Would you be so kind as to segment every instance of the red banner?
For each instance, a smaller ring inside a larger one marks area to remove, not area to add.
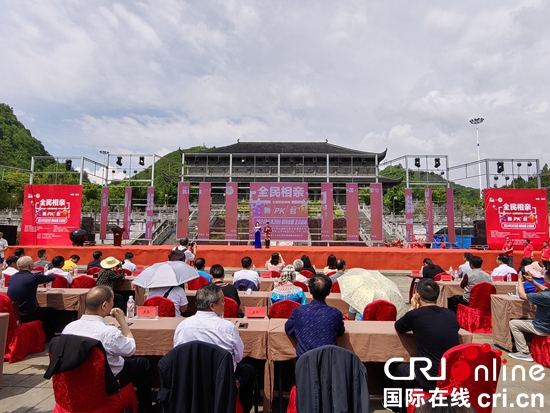
[[[108,214],[109,207],[108,203],[109,197],[109,186],[103,186],[101,194],[101,201],[100,224],[100,239],[104,240],[107,238],[107,234]]]
[[[358,183],[346,183],[346,215],[347,237],[347,241],[359,241],[359,222],[358,211],[359,207],[358,198]]]
[[[329,241],[329,242],[334,240],[333,235],[334,230],[333,223],[333,183],[321,183],[321,240],[324,241]]]
[[[125,188],[124,210],[123,217],[124,227],[125,231],[123,234],[123,239],[130,239],[131,225],[132,201],[132,187],[129,186]]]
[[[529,238],[536,250],[541,250],[543,241],[548,240],[548,205],[546,189],[489,189],[484,190],[487,239],[487,243],[491,249],[500,250],[504,244],[506,235],[510,237],[516,249],[522,249],[524,240]]]
[[[307,183],[250,183],[250,212],[249,235],[250,239],[254,239],[254,226],[257,221],[263,228],[266,222],[270,222],[272,229],[272,239],[281,240],[304,241],[308,241],[308,187]]]
[[[456,242],[455,224],[454,205],[454,193],[452,188],[446,188],[446,200],[447,214],[447,218],[448,238],[450,243],[452,244]]]
[[[433,226],[433,211],[432,192],[432,188],[425,188],[425,213],[426,221],[425,225],[426,231],[426,242],[432,243],[434,241]]]
[[[228,240],[237,240],[237,233],[238,227],[237,223],[238,217],[238,183],[232,182],[226,184],[225,202],[226,206],[225,217],[225,238]]]
[[[68,234],[72,231],[81,227],[82,185],[25,185],[24,200],[20,239],[20,245],[57,245],[61,246],[72,245]]]
[[[406,234],[406,240],[408,243],[412,243],[414,239],[414,209],[412,192],[412,188],[405,188],[405,212]]]
[[[187,182],[178,182],[177,211],[176,236],[177,240],[188,237],[188,230],[189,208],[189,204],[190,184]]]
[[[148,187],[147,190],[146,216],[145,233],[145,239],[150,240],[152,239],[153,215],[154,217],[154,187]]]
[[[211,200],[211,182],[200,182],[199,186],[198,217],[198,225],[197,240],[209,240],[210,236],[210,222]]]
[[[383,201],[382,184],[378,183],[370,184],[370,193],[371,215],[371,240],[374,242],[383,242],[383,227],[382,223],[383,217]]]

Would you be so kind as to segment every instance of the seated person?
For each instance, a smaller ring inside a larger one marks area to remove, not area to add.
[[[45,272],[46,275],[54,274],[55,275],[59,275],[67,279],[68,285],[72,284],[72,276],[70,272],[61,270],[65,261],[64,257],[60,256],[57,256],[52,259],[52,264],[53,268],[52,269]]]
[[[183,313],[187,310],[188,304],[188,300],[184,289],[180,286],[174,286],[172,287],[166,287],[150,288],[148,293],[147,298],[157,297],[158,296],[170,299],[174,303],[175,309],[175,317],[181,317]]]
[[[250,281],[255,284],[258,289],[261,282],[261,279],[257,271],[252,270],[252,258],[246,256],[241,259],[242,269],[237,271],[233,274],[233,285],[240,279],[245,279]]]
[[[307,305],[295,308],[291,315],[285,324],[285,331],[289,336],[296,337],[298,345],[297,344],[296,353],[298,357],[308,351],[324,345],[337,345],[337,337],[342,336],[345,330],[342,313],[336,308],[327,305],[325,300],[330,293],[332,285],[331,279],[323,275],[317,275],[308,280],[308,284],[309,290],[314,299]]]
[[[307,302],[306,297],[302,288],[294,285],[295,277],[295,268],[291,265],[287,265],[281,272],[278,286],[273,289],[270,300],[271,305],[282,300],[289,300],[294,301],[304,306]]]
[[[274,252],[271,256],[270,260],[266,261],[265,265],[266,271],[274,271],[281,272],[282,270],[285,266],[285,262],[280,253]]]
[[[77,265],[80,259],[79,255],[75,254],[74,254],[70,256],[69,260],[66,260],[62,268],[64,271],[77,270]]]
[[[293,263],[296,273],[296,281],[299,281],[307,284],[308,282],[308,278],[301,274],[300,271],[302,271],[304,267],[304,262],[300,259],[296,259]]]
[[[194,262],[194,266],[199,274],[200,275],[204,277],[210,282],[212,282],[212,278],[210,274],[205,270],[205,259],[203,258],[196,258]]]
[[[330,254],[327,259],[327,266],[323,269],[323,273],[326,275],[329,273],[335,272],[336,270],[336,257],[334,254]]]
[[[507,277],[511,274],[517,274],[517,271],[513,268],[508,265],[508,260],[509,260],[507,256],[503,254],[500,254],[497,258],[496,262],[498,266],[493,270],[491,275],[494,276],[505,276],[504,280],[506,281]]]
[[[458,269],[458,273],[459,277],[464,277],[464,275],[469,275],[472,271],[469,261],[473,254],[467,252],[463,254],[463,257],[464,263],[460,265]]]
[[[47,260],[48,256],[47,251],[44,249],[39,249],[37,253],[39,260],[34,263],[34,267],[44,267],[45,270],[52,269],[52,265],[50,261]]]
[[[430,258],[424,258],[423,263],[422,274],[423,278],[427,278],[434,279],[435,275],[445,272],[439,265],[435,265]]]
[[[545,271],[543,267],[537,262],[534,262],[524,267],[522,274],[524,281],[523,286],[526,294],[531,293],[537,292],[538,290],[535,283],[531,281],[531,279],[540,285],[544,285],[545,283],[544,275]],[[519,273],[518,275],[518,281],[519,279]]]
[[[303,255],[301,258],[301,261],[302,259],[304,265],[303,270],[305,270],[309,271],[313,274],[315,275],[316,274],[316,270],[314,266],[312,264],[309,257],[307,255]]]
[[[481,282],[486,282],[493,283],[492,277],[481,269],[483,261],[481,257],[472,255],[469,261],[472,271],[469,275],[465,274],[460,285],[464,290],[463,295],[454,296],[448,299],[448,308],[456,313],[459,303],[468,306],[471,290],[474,285]]]
[[[87,266],[87,270],[89,270],[92,268],[101,268],[102,255],[102,251],[96,251],[94,252],[93,253],[93,260],[89,262]]]
[[[198,247],[193,243],[189,242],[188,238],[183,238],[179,240],[180,245],[173,248],[172,251],[178,250],[178,251],[182,252],[184,256],[179,260],[186,262],[193,262],[195,258],[197,251]],[[176,260],[174,259],[170,258],[170,260]]]
[[[6,267],[3,269],[2,274],[8,275],[11,276],[18,272],[19,272],[19,270],[17,266],[17,262],[19,258],[15,256],[11,256],[6,259],[5,263]]]
[[[336,260],[335,265],[337,271],[336,273],[329,276],[329,277],[333,283],[338,280],[341,276],[345,274],[346,268],[346,264],[345,260],[341,259],[337,259],[339,260]]]
[[[126,269],[132,272],[138,271],[138,270],[137,266],[133,263],[134,254],[131,252],[126,252],[125,255],[124,261],[122,267],[124,269]]]
[[[120,261],[113,257],[108,257],[101,261],[102,270],[97,275],[96,285],[107,285],[114,291],[118,283],[124,279],[125,275],[122,269]],[[122,294],[114,293],[114,306],[126,312],[126,300]]]
[[[241,303],[237,289],[231,284],[224,281],[225,273],[223,266],[219,264],[214,264],[210,269],[210,273],[212,277],[212,283],[217,285],[221,287],[224,296],[235,300],[240,308]]]

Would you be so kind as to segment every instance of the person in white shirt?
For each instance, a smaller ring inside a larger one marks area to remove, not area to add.
[[[241,279],[245,279],[250,281],[254,283],[258,289],[261,282],[260,276],[257,271],[251,269],[252,265],[252,258],[246,256],[241,259],[242,269],[237,271],[233,274],[233,285],[237,281]]]
[[[302,271],[304,267],[304,263],[301,259],[298,259],[294,260],[293,265],[295,269],[296,275],[296,281],[304,282],[307,286],[308,280],[308,278],[301,274],[300,271]]]
[[[190,262],[194,261],[196,252],[198,247],[193,243],[190,246],[188,238],[183,238],[181,239],[180,240],[180,245],[176,247],[175,246],[172,250],[176,250],[184,251],[185,256],[185,260],[186,262]],[[190,251],[190,247],[194,247],[194,252]]]
[[[93,338],[101,342],[107,354],[107,360],[113,374],[117,379],[121,388],[132,382],[137,388],[139,407],[139,412],[150,412],[152,408],[151,387],[151,379],[149,361],[143,357],[130,358],[135,353],[136,343],[125,319],[123,311],[118,308],[114,308],[114,292],[109,286],[99,285],[90,289],[86,296],[85,314],[78,320],[70,322],[61,333]],[[107,323],[104,317],[112,315],[119,324],[119,328]]]
[[[175,313],[176,317],[181,317],[186,310],[188,306],[188,300],[185,291],[182,287],[177,286],[173,287],[168,287],[150,288],[147,297],[148,298],[159,296],[164,297],[170,299],[174,303],[175,307]]]
[[[8,241],[3,238],[3,234],[4,233],[0,232],[0,263],[1,265],[4,261],[4,252],[7,250],[8,246]]]
[[[52,264],[53,268],[50,270],[45,271],[45,275],[56,274],[54,275],[59,275],[67,279],[69,285],[72,284],[72,276],[70,272],[62,270],[63,264],[64,266],[65,261],[64,257],[60,256],[57,256],[52,259]]]
[[[494,277],[495,276],[507,276],[510,274],[517,274],[517,271],[513,268],[509,266],[508,265],[508,258],[505,254],[500,254],[497,258],[496,262],[497,262],[498,266],[493,270],[491,275]]]
[[[458,273],[460,277],[464,277],[464,275],[470,275],[473,271],[470,265],[470,260],[472,256],[473,258],[473,254],[467,252],[463,254],[463,257],[464,263],[458,267]]]
[[[126,252],[125,255],[124,262],[122,266],[122,268],[126,269],[133,272],[138,270],[137,266],[133,263],[134,254],[130,252]]]
[[[18,257],[14,256],[10,256],[10,257],[6,259],[5,264],[7,266],[3,269],[2,274],[8,275],[12,275],[18,272],[19,272],[19,270],[16,263],[17,263]]]
[[[196,295],[197,313],[181,322],[176,329],[174,335],[174,347],[193,341],[199,341],[216,345],[229,352],[233,358],[236,377],[240,377],[239,398],[244,412],[248,413],[252,406],[254,368],[252,366],[238,363],[242,360],[244,352],[244,345],[234,322],[222,319],[225,302],[224,295],[220,286],[215,284],[208,284],[198,289]]]

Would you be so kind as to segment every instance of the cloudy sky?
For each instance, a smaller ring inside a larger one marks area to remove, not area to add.
[[[423,1],[270,1],[222,0],[217,1],[149,0],[136,1],[16,0],[3,2],[0,23],[0,101],[13,107],[19,118],[53,155],[84,155],[101,161],[99,149],[117,153],[163,153],[196,145],[223,146],[240,141],[325,141],[373,153],[388,148],[388,160],[407,154],[448,154],[451,166],[477,160],[475,128],[467,120],[478,116],[486,119],[480,127],[481,158],[537,158],[550,163],[550,82],[550,2],[542,0],[504,0],[445,2]]]

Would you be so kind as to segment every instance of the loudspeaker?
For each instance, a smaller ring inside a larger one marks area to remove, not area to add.
[[[81,222],[81,228],[87,231],[89,235],[95,233],[94,222],[94,218],[92,217],[82,217]]]
[[[485,237],[473,237],[471,241],[471,245],[487,245],[487,238]]]
[[[7,241],[9,246],[13,246],[17,245],[17,231],[18,227],[15,225],[0,225],[0,230],[3,234],[3,238]]]

